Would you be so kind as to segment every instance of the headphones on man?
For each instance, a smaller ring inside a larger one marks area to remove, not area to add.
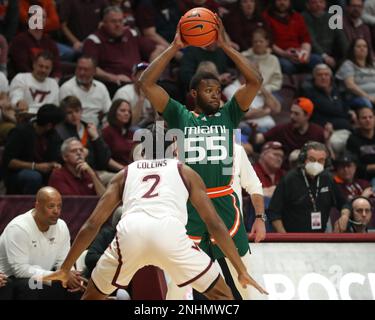
[[[298,160],[297,162],[299,167],[303,167],[307,158],[307,156],[308,150],[313,149],[318,150],[322,150],[326,152],[327,157],[325,161],[324,168],[330,168],[332,165],[332,163],[329,152],[325,145],[319,142],[313,141],[307,141],[302,147],[298,156]]]

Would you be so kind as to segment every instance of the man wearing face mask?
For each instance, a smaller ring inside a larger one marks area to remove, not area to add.
[[[331,175],[324,169],[328,156],[328,152],[325,146],[318,142],[311,141],[306,143],[302,148],[299,159],[299,166],[284,176],[276,188],[269,206],[269,215],[276,232],[282,233],[291,232],[324,232],[328,221],[330,210],[333,207],[340,209],[342,214],[348,214],[349,210],[345,205],[345,200],[335,184]]]

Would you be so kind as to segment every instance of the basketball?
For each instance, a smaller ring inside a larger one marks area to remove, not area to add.
[[[181,17],[180,22],[180,33],[183,41],[188,44],[192,46],[203,47],[207,46],[211,44],[217,40],[217,31],[216,27],[218,24],[216,17],[214,13],[208,9],[199,7],[191,9],[187,12]]]

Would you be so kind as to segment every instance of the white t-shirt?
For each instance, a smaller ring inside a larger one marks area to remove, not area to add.
[[[266,116],[250,120],[251,122],[256,123],[262,132],[266,131],[274,127],[275,126],[275,122],[273,118],[269,115]],[[237,90],[241,85],[240,81],[237,79],[231,84],[224,88],[223,93],[226,96],[228,100],[231,99]],[[259,109],[263,107],[264,105],[264,100],[263,96],[258,93],[255,97],[250,106],[250,108],[255,109]]]
[[[2,71],[1,73],[0,71],[0,93],[4,92],[8,92],[9,90],[9,83],[7,78]]]
[[[136,214],[140,212],[144,212],[153,217],[158,218],[169,216],[173,216],[180,220],[185,226],[187,222],[187,209],[186,204],[189,194],[187,189],[179,172],[178,165],[178,160],[170,159],[161,159],[159,160],[141,160],[134,162],[128,166],[127,176],[123,194],[123,210],[122,217],[132,214]]]
[[[7,226],[0,237],[0,270],[8,276],[14,276],[18,278],[29,278],[35,275],[47,275],[52,273],[52,269],[60,267],[64,260],[70,248],[70,235],[66,223],[59,218],[57,224],[50,226],[47,232],[43,232],[39,230],[32,214],[33,209],[29,211],[14,218]]]
[[[60,93],[59,98],[61,102],[66,96],[74,96],[78,98],[81,102],[82,106],[82,120],[89,123],[90,122],[96,125],[99,123],[98,116],[101,111],[105,114],[109,111],[111,104],[110,96],[108,91],[105,85],[97,80],[93,80],[93,83],[88,91],[82,89],[77,83],[76,77],[75,76],[69,80],[62,85],[60,89]]]
[[[11,82],[10,87],[10,92],[9,92],[12,105],[16,105],[20,100],[24,100],[28,103],[29,109],[28,113],[37,113],[38,109],[43,105],[49,103],[53,104],[58,105],[59,101],[58,102],[59,89],[58,85],[55,79],[47,77],[42,83],[38,81],[33,77],[32,73],[20,73],[15,76]]]
[[[127,84],[117,90],[112,100],[113,101],[114,101],[118,99],[123,99],[129,102],[131,106],[131,107],[134,114],[135,108],[135,107],[139,99],[139,97],[136,92],[134,84]],[[149,100],[145,98],[141,114],[141,119],[154,119],[154,116],[155,112]],[[133,122],[134,126],[135,125],[137,124]]]
[[[263,194],[262,184],[257,175],[254,169],[247,156],[245,149],[240,145],[234,142],[234,173],[233,182],[232,186],[238,197],[239,198],[241,211],[242,213],[242,188],[246,190],[249,195],[256,194],[264,195]]]

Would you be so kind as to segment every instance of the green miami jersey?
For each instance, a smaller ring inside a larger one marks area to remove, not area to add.
[[[235,97],[230,100],[214,114],[209,116],[202,114],[198,114],[187,110],[185,106],[174,100],[170,99],[164,112],[163,117],[168,124],[168,129],[176,128],[184,132],[184,162],[197,172],[202,177],[208,189],[231,184],[233,161],[233,130],[236,129],[240,121],[244,114],[236,102]]]
[[[237,127],[244,114],[236,100],[233,98],[215,113],[209,116],[188,111],[185,106],[174,100],[170,99],[163,113],[163,117],[168,124],[168,129],[178,129],[182,131],[184,136],[184,156],[182,160],[200,175],[207,187],[207,193],[214,205],[216,210],[226,225],[232,238],[235,242],[241,256],[249,250],[247,236],[242,220],[242,216],[240,212],[238,198],[231,186],[233,174],[233,155],[234,131]],[[187,233],[191,239],[200,244],[201,248],[208,253],[211,257],[216,259],[224,256],[220,249],[215,245],[215,240],[211,238],[204,223],[190,202],[187,203],[188,213]]]

